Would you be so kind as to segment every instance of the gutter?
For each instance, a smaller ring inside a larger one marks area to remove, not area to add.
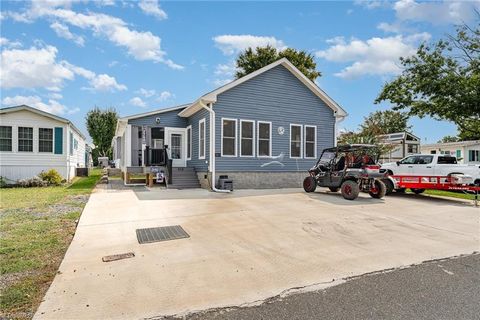
[[[211,103],[207,104],[210,106],[205,105],[201,99],[198,102],[200,106],[209,112],[210,116],[210,158],[211,180],[211,185],[212,191],[216,192],[225,193],[230,193],[230,190],[221,190],[216,188],[215,183],[216,179],[215,178],[215,113],[213,109],[213,104]]]

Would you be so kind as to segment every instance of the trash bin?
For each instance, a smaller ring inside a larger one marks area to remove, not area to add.
[[[228,178],[228,176],[226,175],[220,175],[218,180],[217,189],[224,190],[228,190],[233,191],[233,180]]]

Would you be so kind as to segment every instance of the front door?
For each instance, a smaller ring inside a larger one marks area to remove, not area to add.
[[[172,159],[172,167],[186,167],[186,129],[180,128],[165,128],[166,136],[166,143],[168,146],[168,153],[169,159]]]

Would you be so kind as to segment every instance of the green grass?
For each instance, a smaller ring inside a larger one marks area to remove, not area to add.
[[[469,194],[461,193],[439,190],[427,190],[426,189],[425,194],[432,195],[448,197],[457,198],[461,199],[474,200],[475,195],[473,194]]]
[[[101,171],[93,169],[88,177],[76,178],[72,184],[63,186],[39,188],[12,188],[0,189],[1,208],[0,213],[0,273],[2,281],[6,281],[6,287],[2,290],[0,298],[0,318],[28,319],[32,316],[53,278],[74,234],[77,220],[80,216],[89,194],[101,176]]]

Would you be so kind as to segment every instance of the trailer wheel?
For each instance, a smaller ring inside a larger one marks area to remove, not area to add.
[[[416,194],[420,194],[424,192],[426,190],[424,189],[417,189],[413,188],[415,189],[411,189],[412,192]]]
[[[317,186],[317,184],[315,178],[311,176],[309,176],[305,178],[303,182],[303,187],[305,191],[305,192],[310,193],[315,191]]]
[[[343,197],[348,200],[355,200],[358,196],[360,191],[358,183],[354,181],[348,180],[347,180],[342,183],[341,188],[341,192]]]
[[[393,182],[389,179],[382,179],[381,181],[385,184],[386,190],[386,195],[387,195],[391,194],[394,190],[394,186]]]
[[[376,179],[374,182],[374,184],[375,188],[370,190],[369,195],[373,198],[380,199],[384,197],[386,193],[386,187],[384,183],[380,180]]]
[[[339,188],[337,187],[328,187],[331,192],[338,192]]]

